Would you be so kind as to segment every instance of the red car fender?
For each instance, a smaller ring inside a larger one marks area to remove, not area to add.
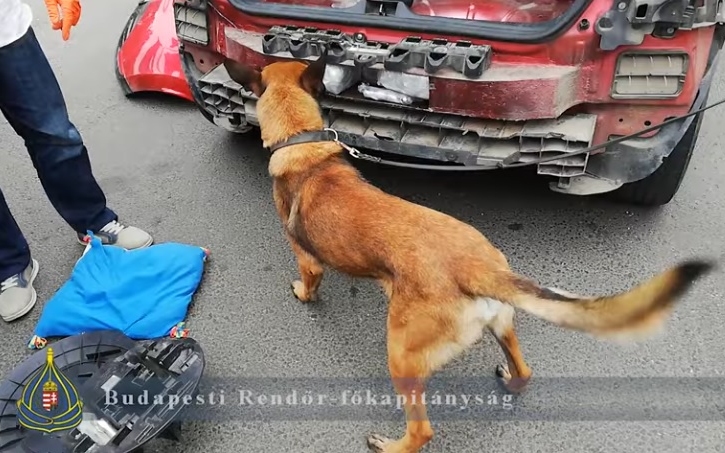
[[[178,50],[179,44],[176,33],[173,0],[141,0],[129,18],[119,38],[116,55],[116,75],[120,84],[126,95],[139,92],[162,92],[186,99],[193,102],[193,98],[183,71]]]

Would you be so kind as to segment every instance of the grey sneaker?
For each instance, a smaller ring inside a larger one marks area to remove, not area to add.
[[[146,232],[138,228],[130,226],[125,226],[116,221],[111,221],[94,234],[101,240],[103,245],[115,245],[128,250],[138,249],[150,246],[153,242],[152,236]],[[90,241],[90,237],[85,234],[78,234],[78,239],[81,244],[88,245]]]
[[[37,298],[37,293],[33,286],[33,282],[37,275],[39,270],[39,266],[37,261],[32,259],[28,267],[23,271],[6,279],[0,283],[0,316],[4,321],[9,322],[13,321],[27,314],[35,305]]]

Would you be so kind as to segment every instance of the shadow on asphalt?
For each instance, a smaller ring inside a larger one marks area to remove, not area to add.
[[[126,96],[129,101],[138,105],[151,106],[159,107],[160,106],[174,110],[184,111],[196,111],[198,110],[196,106],[188,101],[179,97],[173,95],[157,92],[138,92]]]

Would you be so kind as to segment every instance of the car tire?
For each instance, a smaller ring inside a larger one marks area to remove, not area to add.
[[[656,171],[644,179],[623,185],[612,194],[617,201],[647,207],[656,207],[668,204],[679,190],[689,165],[696,144],[704,114],[699,112],[695,117],[685,134],[670,154]]]

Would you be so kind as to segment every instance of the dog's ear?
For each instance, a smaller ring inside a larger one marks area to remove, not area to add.
[[[258,98],[262,96],[266,88],[262,81],[261,72],[245,64],[226,58],[223,64],[229,75],[233,80],[241,85],[246,89],[252,91]]]
[[[322,95],[325,91],[325,87],[323,81],[326,67],[327,53],[327,48],[323,47],[320,57],[314,62],[310,63],[300,77],[300,81],[302,88],[316,98]]]

